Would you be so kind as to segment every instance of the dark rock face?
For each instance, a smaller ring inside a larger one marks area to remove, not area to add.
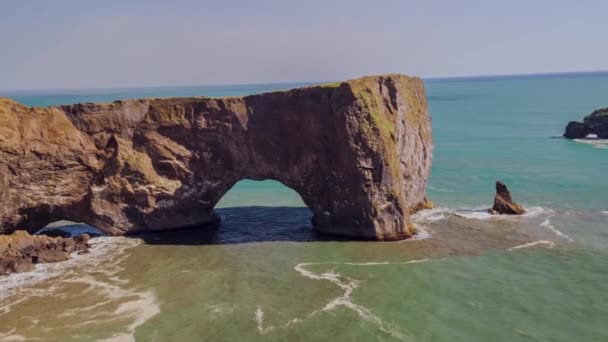
[[[410,213],[426,206],[425,189],[432,159],[431,119],[428,112],[423,83],[420,79],[397,75],[362,78],[345,82],[249,96],[217,99],[204,97],[128,100],[105,104],[85,104],[48,108],[30,108],[7,99],[0,99],[0,232],[9,233],[19,229],[33,231],[59,219],[86,223],[114,235],[201,225],[219,221],[212,208],[239,179],[277,180],[299,193],[314,215],[313,224],[322,232],[356,238],[386,240],[407,238],[414,232],[408,220]]]
[[[572,121],[567,124],[564,135],[564,137],[571,139],[580,139],[584,138],[589,134],[589,130],[585,124],[580,122]]]
[[[608,108],[604,108],[595,111],[585,117],[582,123],[574,121],[568,123],[564,135],[564,137],[571,139],[582,139],[591,134],[595,134],[602,139],[608,139]]]
[[[30,271],[33,270],[35,264],[40,263],[44,263],[57,262],[67,260],[72,252],[79,251],[85,252],[88,248],[88,244],[89,236],[85,234],[74,238],[51,237],[44,235],[31,235],[24,231],[16,231],[10,235],[0,235],[0,275]]]
[[[496,194],[493,207],[489,210],[493,214],[520,215],[526,214],[526,210],[522,206],[518,204],[513,202],[511,195],[507,187],[503,182],[497,181],[496,184]]]

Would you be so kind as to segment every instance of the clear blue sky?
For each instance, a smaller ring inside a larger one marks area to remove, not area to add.
[[[397,72],[427,77],[572,71],[608,70],[608,0],[512,0],[508,1],[472,0],[377,0],[218,0],[214,1],[176,0],[168,1],[146,0],[0,0],[0,89],[38,89],[165,85],[335,80],[367,74]]]

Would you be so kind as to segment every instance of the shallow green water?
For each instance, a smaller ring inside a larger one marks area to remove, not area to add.
[[[415,220],[422,233],[416,240],[386,243],[330,241],[316,235],[309,226],[310,214],[296,193],[275,182],[242,181],[223,198],[218,211],[225,221],[217,231],[193,231],[150,236],[143,239],[97,238],[91,253],[60,264],[40,265],[35,272],[0,279],[0,340],[87,341],[101,340],[174,341],[320,341],[329,340],[348,341],[608,341],[608,184],[605,173],[608,168],[608,148],[557,139],[568,120],[580,119],[595,108],[608,105],[608,75],[581,75],[426,81],[436,146],[429,195],[439,208],[419,213]],[[163,90],[158,94],[138,89],[109,94],[103,90],[63,97],[58,94],[17,94],[20,101],[34,105],[153,95],[236,94],[263,91],[273,86],[215,89]],[[494,183],[499,178],[509,185],[516,200],[526,205],[531,213],[519,218],[492,218],[481,210],[492,203]]]

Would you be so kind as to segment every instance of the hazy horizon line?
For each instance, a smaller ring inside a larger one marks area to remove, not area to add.
[[[99,87],[65,88],[30,88],[0,89],[0,93],[8,94],[38,92],[71,92],[101,90],[119,90],[142,89],[167,88],[215,87],[246,86],[273,85],[313,85],[346,81],[363,77],[377,75],[400,74],[416,77],[429,81],[438,80],[462,80],[500,78],[506,78],[510,77],[519,78],[542,76],[590,75],[597,74],[597,75],[608,74],[608,70],[580,70],[578,71],[562,71],[533,73],[493,74],[459,75],[453,76],[438,76],[426,77],[397,72],[373,74],[369,74],[338,80],[312,81],[288,81],[266,82],[221,83],[200,83],[196,84],[164,85],[135,85],[121,86]]]

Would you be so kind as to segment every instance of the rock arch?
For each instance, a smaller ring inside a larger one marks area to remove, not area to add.
[[[237,181],[244,179],[279,181],[298,193],[313,213],[312,224],[322,232],[355,238],[389,240],[410,237],[413,231],[409,223],[409,213],[427,205],[425,189],[432,158],[431,126],[422,80],[400,75],[366,77],[345,82],[242,97],[213,98],[201,97],[127,100],[106,104],[80,104],[48,108],[30,108],[7,99],[0,99],[0,231],[9,232],[19,229],[33,230],[58,219],[84,222],[116,235],[205,224],[219,220],[212,208]]]

